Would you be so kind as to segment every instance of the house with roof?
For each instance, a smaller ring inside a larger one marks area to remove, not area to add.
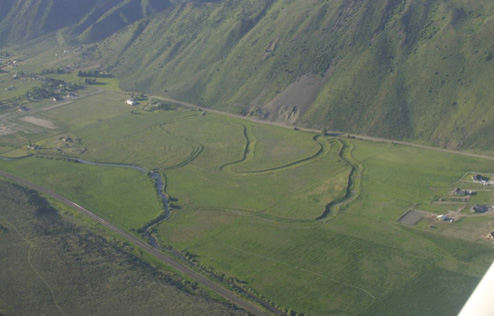
[[[133,106],[138,104],[138,102],[132,99],[127,99],[126,102],[126,104],[132,105]]]
[[[490,205],[484,204],[477,204],[472,207],[471,211],[477,213],[485,213],[492,210],[492,207]]]
[[[477,183],[479,183],[485,185],[489,185],[491,184],[488,178],[480,174],[478,174],[473,176],[473,181]]]
[[[454,222],[454,219],[449,217],[446,215],[439,215],[435,217],[438,219],[438,220],[451,223]]]
[[[456,188],[448,193],[450,194],[448,195],[463,196],[468,196],[475,195],[476,192],[471,190],[465,190],[460,188]]]

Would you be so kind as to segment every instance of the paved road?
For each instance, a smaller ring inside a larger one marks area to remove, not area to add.
[[[102,218],[72,201],[53,191],[25,180],[16,176],[0,170],[0,175],[17,183],[43,193],[73,208],[96,221],[105,227],[111,230],[135,245],[143,249],[155,257],[179,271],[199,283],[204,285],[231,302],[237,306],[245,310],[254,315],[261,316],[268,316],[269,314],[263,311],[257,306],[240,298],[236,295],[228,290],[198,273],[192,270],[146,243],[127,232],[119,228]]]
[[[475,158],[479,158],[491,160],[494,160],[494,156],[484,155],[471,153],[452,150],[413,143],[402,141],[369,136],[347,133],[336,131],[327,131],[327,133],[339,136],[348,136],[357,139],[378,142],[398,144],[408,146],[441,152],[465,156]],[[284,123],[268,121],[257,118],[249,117],[240,115],[207,108],[166,97],[154,96],[150,96],[153,98],[178,104],[187,107],[195,109],[202,109],[202,110],[226,116],[238,118],[262,124],[282,127],[292,129],[296,127],[293,125],[288,125]],[[300,127],[297,127],[298,130],[310,132],[320,133],[320,130]]]

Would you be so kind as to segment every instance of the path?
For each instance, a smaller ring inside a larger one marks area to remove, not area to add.
[[[13,175],[0,170],[0,176],[1,176],[42,193],[55,199],[85,215],[91,218],[100,224],[137,246],[144,250],[162,262],[170,266],[197,282],[207,287],[239,307],[254,315],[263,316],[268,316],[269,314],[263,311],[257,306],[250,302],[244,300],[237,296],[233,293],[198,273],[190,269],[181,263],[161,252],[151,246],[128,232],[121,229],[83,207],[55,192],[46,188],[35,184]]]
[[[61,313],[63,315],[67,315],[63,309],[60,306],[56,297],[55,293],[53,289],[50,285],[41,275],[38,270],[32,262],[31,259],[31,250],[33,247],[33,242],[31,241],[23,235],[22,235],[15,225],[11,223],[5,218],[1,216],[0,217],[0,218],[10,226],[17,234],[28,246],[26,258],[28,263],[31,268],[35,273],[39,279],[43,282],[50,292],[54,304]]]

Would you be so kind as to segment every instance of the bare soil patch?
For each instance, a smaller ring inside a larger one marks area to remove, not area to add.
[[[408,210],[405,214],[400,217],[398,221],[402,224],[413,226],[414,225],[421,220],[424,216],[425,215],[421,212],[416,210]]]
[[[15,133],[15,130],[12,129],[8,127],[0,125],[0,136],[8,135],[11,134]]]
[[[38,118],[31,116],[28,116],[20,118],[20,120],[39,126],[50,129],[55,129],[57,128],[53,122],[43,119]]]

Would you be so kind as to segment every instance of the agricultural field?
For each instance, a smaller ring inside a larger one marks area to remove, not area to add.
[[[63,161],[31,157],[12,161],[0,161],[1,170],[16,174],[29,181],[41,183],[45,186],[62,194],[75,202],[95,211],[101,216],[119,226],[128,230],[139,228],[162,213],[161,205],[154,189],[154,185],[150,178],[141,172],[125,168],[94,166],[90,166],[68,161]]]
[[[124,242],[115,240],[95,228],[88,228],[87,224],[63,211],[56,209],[34,191],[27,190],[11,183],[0,181],[0,261],[0,283],[0,314],[5,315],[151,315],[203,315],[207,314],[222,315],[244,315],[246,314],[214,299],[189,281],[182,280],[172,273],[159,271],[156,266],[148,263],[130,251],[130,246]]]
[[[273,209],[260,209],[256,212],[233,207],[224,208],[219,200],[193,198],[197,204],[188,203],[168,221],[161,224],[157,236],[164,242],[195,255],[198,261],[213,267],[220,273],[236,276],[260,293],[281,305],[310,314],[325,315],[416,315],[417,309],[410,308],[418,303],[428,305],[420,315],[451,315],[458,311],[481,272],[493,260],[493,247],[482,239],[492,228],[493,213],[483,217],[466,217],[453,224],[439,222],[432,226],[410,228],[399,224],[396,220],[409,208],[427,209],[438,214],[442,212],[433,202],[438,193],[446,195],[454,186],[464,171],[475,167],[486,171],[494,167],[491,162],[388,144],[379,144],[353,140],[340,140],[353,146],[352,157],[360,164],[363,171],[359,179],[353,179],[361,185],[354,188],[358,196],[351,203],[340,206],[338,215],[321,221],[287,221],[291,218],[288,206],[284,212],[278,209],[277,217],[267,216]],[[184,177],[176,171],[168,172],[169,192],[180,200],[188,188],[179,181],[179,190],[172,179]],[[437,283],[441,284],[440,296],[444,304],[438,305],[432,300],[430,291]],[[307,210],[315,207],[306,198],[304,207],[290,203],[284,204],[311,215]],[[267,177],[252,184],[257,188],[269,181]],[[284,203],[282,196],[269,186],[271,197],[277,194]],[[222,189],[230,194],[236,189],[225,185]],[[305,177],[299,174],[299,178],[316,180],[312,174]],[[331,185],[337,184],[337,177],[329,177]],[[262,194],[253,194],[258,203]],[[279,186],[286,186],[285,182],[279,180]],[[215,195],[221,198],[223,193]]]
[[[153,228],[153,233],[160,243],[181,252],[196,266],[222,276],[284,310],[313,315],[397,315],[449,315],[456,314],[494,257],[494,245],[483,236],[490,232],[494,215],[489,212],[480,216],[467,212],[470,205],[477,203],[493,203],[491,187],[481,187],[486,190],[466,201],[462,216],[454,223],[440,222],[433,215],[423,218],[414,225],[404,225],[398,221],[406,211],[412,209],[436,215],[458,210],[459,201],[449,205],[449,192],[457,187],[468,188],[461,182],[464,174],[473,171],[490,175],[494,169],[494,161],[393,144],[378,143],[343,137],[335,137],[260,124],[214,113],[177,107],[172,110],[143,111],[147,103],[136,106],[125,105],[126,93],[107,90],[40,113],[33,116],[54,122],[56,130],[42,129],[26,136],[40,147],[26,150],[26,140],[1,156],[32,155],[27,158],[0,162],[1,169],[47,187],[60,193],[125,229],[134,231],[163,212],[151,180],[143,172],[121,167],[93,166],[67,161],[67,157],[79,157],[88,161],[136,165],[160,172],[166,180],[166,190],[171,202],[171,217]],[[77,140],[66,147],[61,138]]]

